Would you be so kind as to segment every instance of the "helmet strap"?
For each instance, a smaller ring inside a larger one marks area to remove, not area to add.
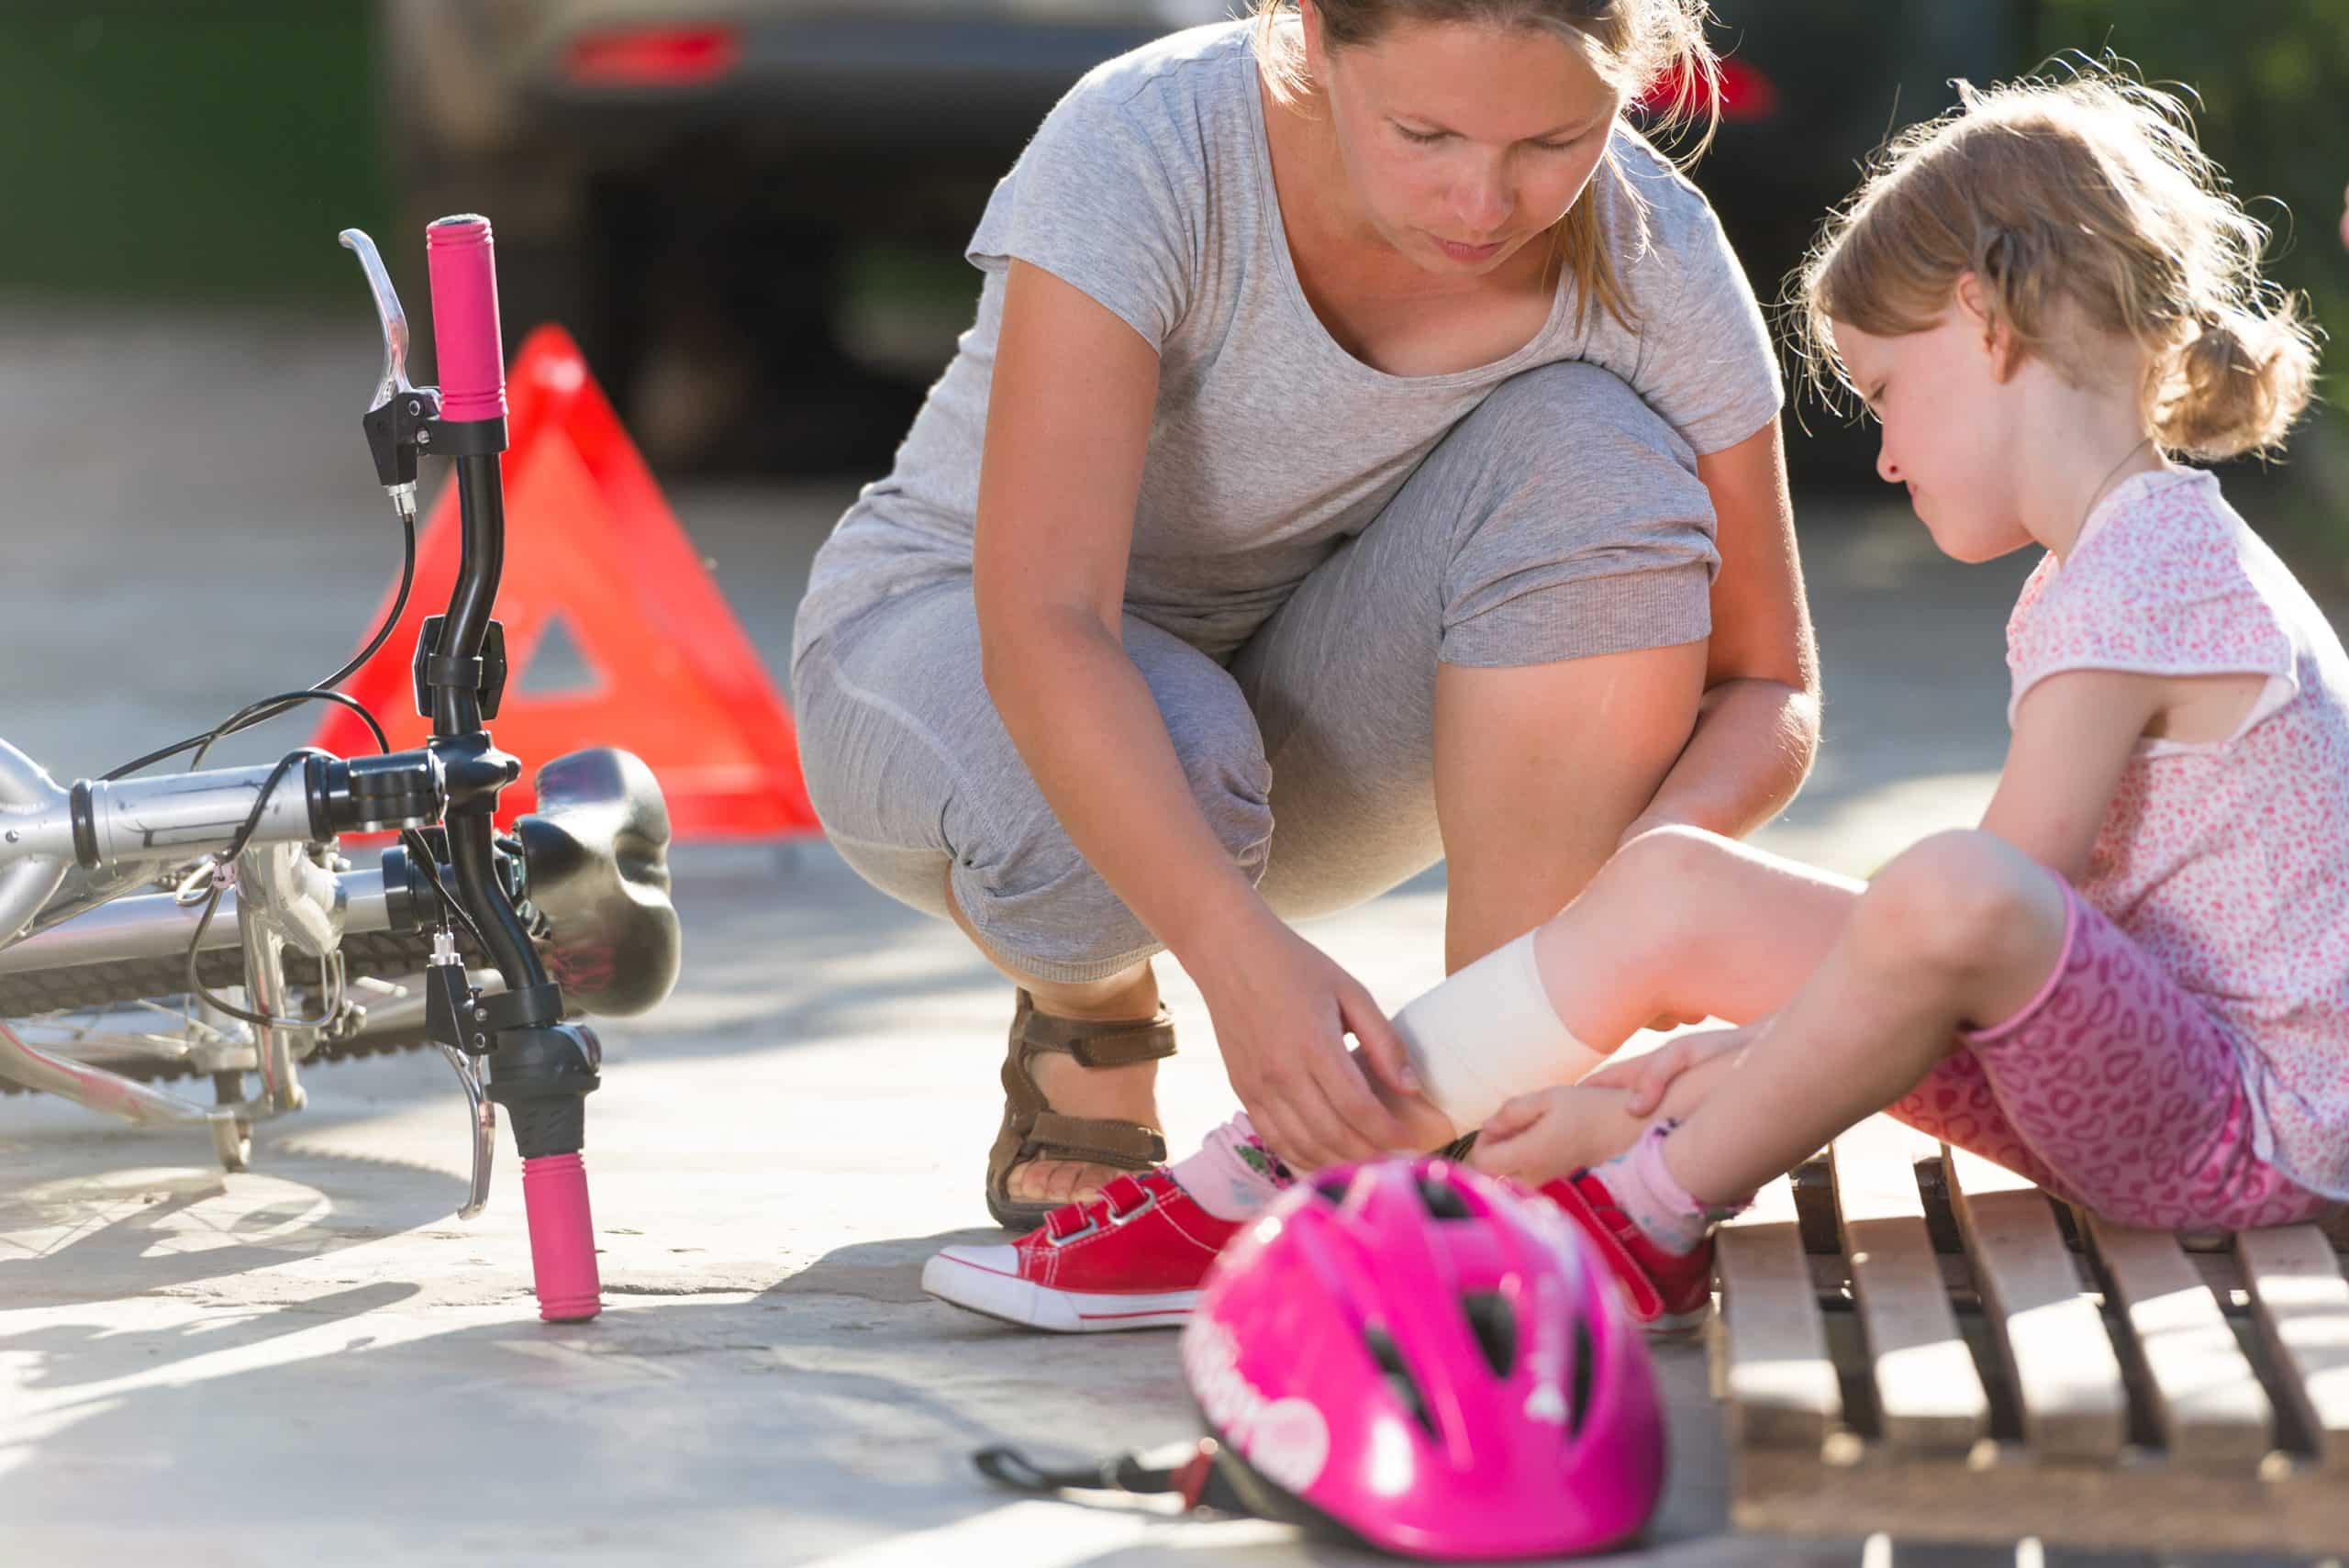
[[[1134,1495],[1173,1495],[1181,1497],[1186,1512],[1202,1510],[1244,1516],[1250,1513],[1216,1463],[1221,1449],[1212,1438],[1150,1453],[1130,1451],[1083,1466],[1052,1469],[1037,1464],[1010,1445],[994,1445],[973,1454],[974,1466],[997,1485],[1030,1495],[1052,1495],[1066,1491],[1103,1491]]]

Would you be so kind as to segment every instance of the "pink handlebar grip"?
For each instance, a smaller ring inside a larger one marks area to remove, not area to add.
[[[492,233],[488,219],[471,214],[440,218],[427,227],[428,269],[437,362],[442,400],[441,417],[449,422],[502,418],[507,413]]]
[[[523,1161],[523,1191],[532,1253],[536,1290],[543,1320],[553,1322],[581,1321],[596,1317],[601,1310],[599,1273],[594,1244],[585,1175],[580,1153],[536,1157]]]

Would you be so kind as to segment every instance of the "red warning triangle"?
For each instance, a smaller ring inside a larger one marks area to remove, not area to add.
[[[661,782],[678,839],[762,838],[819,830],[799,772],[794,727],[757,657],[567,333],[545,325],[524,341],[509,375],[509,447],[502,461],[507,547],[495,615],[504,624],[509,669],[500,711],[488,726],[499,748],[524,760],[524,778],[500,796],[501,825],[533,807],[535,770],[560,754],[591,745],[620,746],[646,761]],[[413,595],[392,638],[342,688],[377,716],[395,750],[423,745],[430,727],[416,711],[410,662],[423,618],[447,608],[462,547],[458,496],[449,485],[424,524]],[[374,741],[353,713],[330,706],[313,743],[342,756],[373,751]],[[544,651],[562,673],[535,681],[531,663]]]

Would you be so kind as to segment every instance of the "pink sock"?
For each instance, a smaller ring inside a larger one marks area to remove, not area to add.
[[[1707,1206],[1695,1199],[1668,1171],[1663,1157],[1664,1140],[1678,1123],[1667,1120],[1653,1126],[1628,1150],[1593,1170],[1623,1213],[1655,1243],[1675,1254],[1693,1252],[1715,1224],[1742,1211],[1751,1203],[1751,1196],[1731,1205]]]
[[[1286,1168],[1257,1137],[1245,1112],[1241,1112],[1208,1134],[1198,1151],[1169,1167],[1179,1186],[1212,1216],[1224,1220],[1247,1219],[1265,1207],[1295,1180]]]

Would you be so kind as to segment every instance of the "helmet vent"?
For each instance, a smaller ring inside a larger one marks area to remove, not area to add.
[[[1320,1195],[1333,1205],[1342,1204],[1349,1191],[1349,1182],[1341,1176],[1333,1176],[1316,1181],[1314,1185]]]
[[[1432,1218],[1442,1220],[1472,1219],[1475,1216],[1463,1194],[1452,1184],[1423,1175],[1417,1184],[1424,1203]]]
[[[1586,1323],[1578,1318],[1575,1325],[1573,1377],[1569,1410],[1569,1432],[1579,1436],[1588,1412],[1596,1373],[1596,1350]]]
[[[1431,1440],[1439,1436],[1421,1393],[1389,1334],[1381,1325],[1371,1324],[1363,1329],[1365,1344],[1392,1394]]]
[[[1464,1294],[1461,1303],[1468,1324],[1495,1377],[1508,1378],[1514,1366],[1517,1338],[1516,1316],[1509,1300],[1497,1292]]]

